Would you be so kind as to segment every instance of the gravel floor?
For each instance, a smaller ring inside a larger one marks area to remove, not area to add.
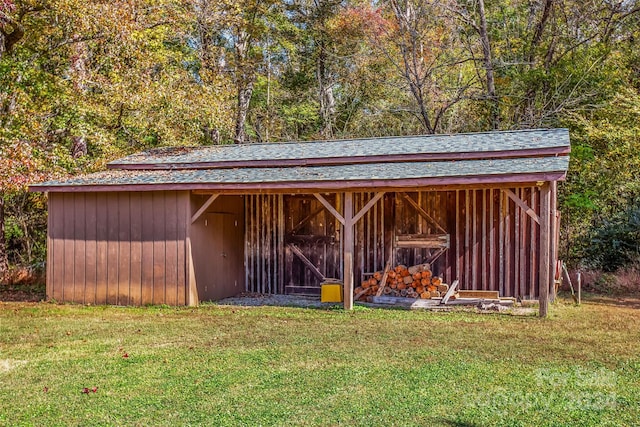
[[[245,293],[234,297],[222,299],[216,303],[219,305],[252,306],[285,306],[319,308],[329,307],[338,304],[336,303],[321,303],[319,297],[311,297],[288,295],[254,294],[252,293]]]

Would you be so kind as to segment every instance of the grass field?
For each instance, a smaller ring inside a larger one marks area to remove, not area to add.
[[[563,301],[552,306],[549,318],[466,312],[437,313],[363,308],[352,311],[271,307],[250,308],[208,305],[197,308],[146,307],[138,308],[63,306],[45,303],[0,303],[0,425],[154,425],[249,425],[346,425],[447,426],[640,425],[640,308],[607,300],[586,302],[580,308]]]

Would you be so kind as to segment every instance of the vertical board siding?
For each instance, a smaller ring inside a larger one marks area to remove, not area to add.
[[[122,305],[163,304],[185,304],[186,298],[185,239],[186,235],[188,192],[115,192],[111,193],[49,193],[49,224],[47,296],[60,302],[73,302],[85,304],[118,304]],[[161,213],[153,212],[160,208]]]

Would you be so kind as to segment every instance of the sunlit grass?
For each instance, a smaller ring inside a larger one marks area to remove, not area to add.
[[[550,318],[464,312],[439,313],[361,308],[354,311],[269,307],[247,308],[209,305],[198,308],[149,307],[145,308],[88,307],[67,305],[12,303],[0,304],[0,425],[485,425],[636,425],[640,417],[640,310],[611,304],[586,303],[579,307],[562,301],[552,306]]]

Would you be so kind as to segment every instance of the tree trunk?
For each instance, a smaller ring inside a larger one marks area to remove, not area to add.
[[[500,112],[499,101],[496,92],[491,48],[488,34],[484,0],[479,0],[478,4],[479,8],[480,22],[480,36],[483,50],[484,60],[484,65],[486,74],[487,94],[491,104],[491,121],[492,129],[496,130],[499,129],[500,119]]]
[[[318,82],[321,124],[321,134],[324,138],[329,139],[333,137],[333,117],[335,113],[335,100],[332,85],[327,75],[326,64],[326,54],[324,41],[320,42],[316,71],[316,75]]]
[[[4,193],[0,191],[0,283],[3,283],[6,275],[8,271],[8,258],[6,250],[5,232],[4,223]]]
[[[242,144],[246,142],[247,137],[245,129],[245,125],[253,90],[253,81],[249,80],[244,82],[238,89],[236,121],[235,122],[235,133],[234,144]]]
[[[235,47],[236,74],[237,96],[237,107],[235,125],[235,133],[234,144],[242,144],[246,142],[247,137],[245,129],[245,125],[253,90],[255,78],[255,67],[251,64],[249,59],[250,35],[245,31],[241,31],[238,35]]]

